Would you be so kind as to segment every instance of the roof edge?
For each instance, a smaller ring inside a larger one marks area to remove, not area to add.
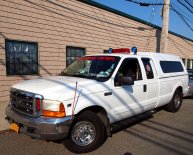
[[[150,26],[154,28],[156,28],[160,30],[162,30],[162,27],[159,26],[151,23],[147,21],[141,19],[133,16],[129,14],[123,12],[112,8],[102,4],[94,1],[92,0],[77,0],[79,1],[89,5],[94,6],[101,9],[106,10],[106,11],[114,13],[127,18],[130,19],[134,20],[143,24]],[[193,42],[193,39],[191,39],[182,35],[176,33],[172,31],[168,31],[169,33],[179,37],[190,41]]]

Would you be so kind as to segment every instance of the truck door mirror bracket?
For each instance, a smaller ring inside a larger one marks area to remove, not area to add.
[[[124,85],[134,85],[134,79],[133,78],[128,76],[125,76],[121,78],[121,84]]]

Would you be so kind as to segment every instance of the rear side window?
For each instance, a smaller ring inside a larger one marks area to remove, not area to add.
[[[163,72],[166,73],[182,72],[184,71],[183,67],[181,63],[182,62],[176,61],[160,61],[160,64]]]
[[[153,71],[151,66],[150,59],[148,58],[142,58],[142,60],[146,73],[147,79],[153,79],[154,77]]]

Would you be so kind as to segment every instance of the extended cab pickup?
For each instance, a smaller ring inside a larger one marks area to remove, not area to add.
[[[188,74],[180,58],[173,55],[154,53],[142,52],[137,54],[120,53],[91,55],[82,57],[63,70],[59,76],[42,77],[32,80],[22,82],[11,87],[10,94],[10,103],[6,110],[6,114],[12,129],[18,132],[24,133],[34,138],[50,140],[56,140],[65,139],[65,145],[70,151],[79,153],[92,151],[97,148],[103,143],[106,136],[111,136],[111,126],[115,123],[162,106],[164,106],[167,111],[174,112],[178,111],[182,103],[183,95],[186,95],[188,90]]]

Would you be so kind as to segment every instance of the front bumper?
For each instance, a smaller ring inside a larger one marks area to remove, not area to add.
[[[62,118],[49,118],[41,116],[42,117],[35,117],[35,118],[20,114],[19,114],[12,110],[10,106],[9,105],[6,109],[6,114],[8,119],[10,123],[14,122],[20,125],[20,132],[28,135],[33,138],[49,140],[56,140],[65,139],[68,135],[71,123],[71,116],[69,116]]]

